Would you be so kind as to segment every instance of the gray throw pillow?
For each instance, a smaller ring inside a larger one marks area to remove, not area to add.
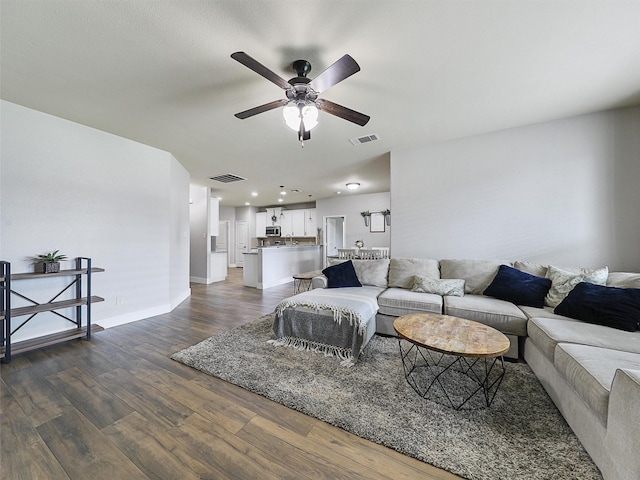
[[[431,293],[443,296],[464,296],[465,280],[461,279],[437,279],[416,275],[414,278],[413,284],[411,291],[416,292]]]
[[[608,267],[603,267],[596,270],[584,270],[580,272],[573,272],[549,265],[546,277],[552,281],[552,285],[545,299],[545,305],[553,307],[558,306],[562,301],[571,291],[577,285],[582,282],[586,282],[601,285],[606,285],[608,274]]]

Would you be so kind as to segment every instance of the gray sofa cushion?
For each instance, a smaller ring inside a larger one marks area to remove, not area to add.
[[[457,297],[447,296],[443,297],[444,301],[444,313],[450,315],[475,321],[488,325],[504,333],[519,336],[526,336],[526,331],[527,317],[517,306],[509,302],[493,298],[480,295],[466,295],[463,297]]]
[[[420,293],[400,288],[389,288],[378,296],[379,313],[392,316],[400,316],[408,314],[423,313],[442,313],[443,299],[440,295],[425,293]]]
[[[607,424],[609,396],[611,385],[617,369],[621,368],[640,369],[640,354],[618,351],[609,349],[583,345],[561,343],[557,345],[554,356],[554,364],[556,368],[565,379],[598,416],[603,425]]]
[[[465,279],[465,293],[470,294],[481,295],[493,280],[502,264],[512,266],[512,262],[496,260],[469,260],[445,259],[440,261],[440,276],[444,279]]]
[[[352,260],[357,276],[362,285],[368,285],[380,287],[387,287],[388,283],[387,277],[388,277],[390,259],[376,259],[374,260]]]
[[[528,336],[531,340],[546,357],[552,360],[557,344],[562,343],[580,344],[640,354],[640,331],[628,332],[604,326],[586,323],[565,317],[556,316],[556,318],[533,318],[529,320],[527,327]]]
[[[640,289],[640,273],[614,272],[609,272],[607,280],[606,285],[621,288],[636,288]]]
[[[527,273],[538,276],[545,277],[547,272],[547,265],[532,262],[522,261],[515,261],[513,265],[516,269],[520,270]]]
[[[526,306],[519,305],[518,307],[522,310],[529,319],[534,318],[553,318],[563,320],[575,320],[568,317],[556,314],[553,307],[545,307],[541,308]]]
[[[436,279],[440,278],[439,264],[437,260],[430,259],[410,258],[390,258],[389,275],[388,281],[389,287],[396,287],[408,289],[412,288],[413,282],[413,277],[417,275]]]

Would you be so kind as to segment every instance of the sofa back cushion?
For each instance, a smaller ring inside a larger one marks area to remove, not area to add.
[[[440,261],[440,270],[441,278],[446,279],[465,279],[465,293],[469,294],[482,295],[484,291],[493,280],[502,264],[512,266],[512,262],[497,260],[444,259]]]
[[[616,272],[610,272],[607,279],[606,285],[615,287],[624,288],[640,288],[640,273]]]
[[[393,258],[390,260],[388,281],[389,287],[396,287],[408,289],[412,289],[414,276],[426,277],[436,279],[440,278],[439,264],[437,260],[431,259],[409,258]]]
[[[514,262],[513,267],[523,272],[540,277],[545,277],[547,272],[548,267],[546,264],[542,264],[531,262],[518,260]]]
[[[362,285],[370,285],[380,287],[388,287],[388,277],[390,261],[389,259],[376,259],[374,260],[352,260],[357,276]]]

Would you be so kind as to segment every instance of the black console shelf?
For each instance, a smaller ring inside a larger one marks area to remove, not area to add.
[[[91,326],[91,304],[105,301],[101,297],[91,295],[91,279],[93,273],[105,272],[103,268],[91,267],[91,259],[87,257],[78,257],[75,261],[75,268],[52,273],[25,273],[11,274],[11,266],[9,262],[0,261],[0,319],[2,323],[2,343],[0,347],[0,358],[5,363],[10,363],[12,354],[23,352],[77,338],[85,337],[89,341],[91,334],[103,330],[99,325]],[[60,317],[74,324],[74,328],[53,334],[43,336],[12,344],[11,337],[23,326],[38,314],[44,312],[53,312]],[[45,303],[39,303],[23,295],[12,288],[12,282],[22,280],[31,280],[52,277],[74,277],[68,285],[58,292],[52,299]],[[17,296],[33,304],[27,306],[11,308],[12,295]],[[75,293],[74,298],[63,300],[55,300],[71,287],[75,287]],[[70,318],[56,311],[75,307],[76,311],[75,319]],[[16,327],[12,328],[12,318],[29,316]],[[83,306],[86,314],[86,321],[83,327]],[[85,284],[85,292],[83,297],[83,279]]]

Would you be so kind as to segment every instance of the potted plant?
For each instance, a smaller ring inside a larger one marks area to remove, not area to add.
[[[369,211],[363,211],[362,213],[361,211],[362,218],[363,216],[365,226],[369,227],[369,223],[370,217],[371,215]]]
[[[392,225],[391,224],[390,216],[391,212],[390,209],[387,209],[381,212],[384,215],[386,224],[388,226]]]
[[[364,242],[362,240],[358,240],[355,242],[355,246],[358,248],[363,248],[364,246]]]
[[[60,260],[67,260],[67,255],[59,254],[59,250],[55,250],[55,251],[44,254],[38,255],[34,258],[36,265],[36,271],[43,273],[55,273],[59,272],[60,268]]]

